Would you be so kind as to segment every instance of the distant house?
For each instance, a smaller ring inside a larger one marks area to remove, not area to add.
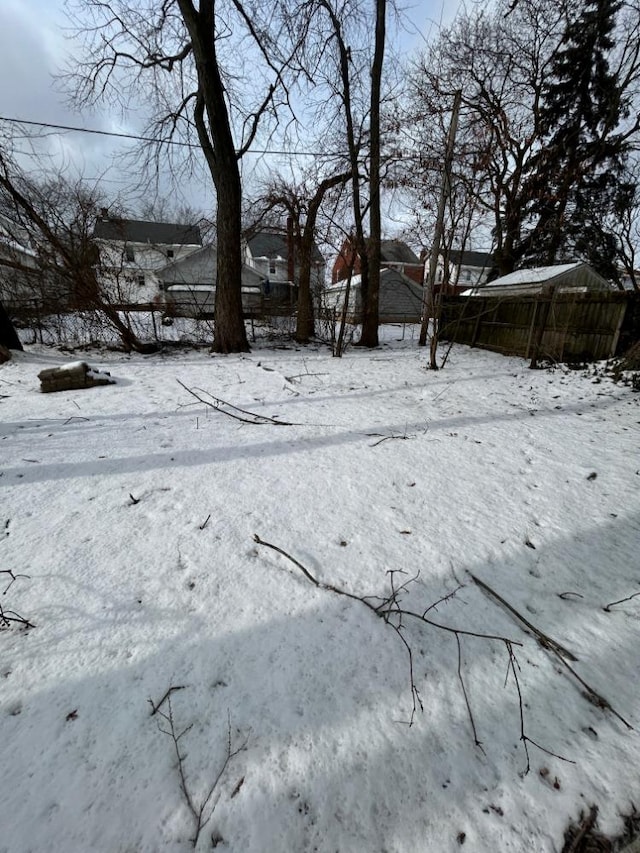
[[[300,268],[291,231],[286,229],[267,228],[247,234],[244,241],[244,264],[258,273],[264,282],[263,289],[265,296],[281,302],[285,301],[296,302]],[[324,286],[325,280],[326,263],[317,245],[314,243],[312,251],[311,286],[312,292],[316,293]]]
[[[421,286],[423,279],[423,264],[412,249],[405,243],[399,240],[381,240],[381,269],[394,269],[413,281]],[[348,238],[344,243],[333,265],[332,274],[332,284],[348,279],[349,275],[357,276],[361,274],[361,260],[354,247],[352,242]]]
[[[118,303],[130,305],[151,303],[159,294],[159,280],[157,272],[171,262],[179,260],[198,250],[202,244],[199,228],[192,225],[152,222],[114,217],[110,217],[104,208],[95,224],[93,237],[100,254],[99,278],[110,299]]]
[[[633,273],[627,269],[620,269],[619,272],[621,289],[628,291],[638,290],[640,287],[640,269],[633,269]]]
[[[379,322],[384,323],[420,322],[422,311],[423,287],[398,270],[392,268],[380,270],[379,307]],[[361,275],[352,277],[350,284],[348,279],[341,280],[327,287],[324,293],[325,309],[337,316],[341,315],[347,296],[347,288],[349,288],[347,315],[349,322],[360,323],[362,318]]]
[[[181,316],[193,316],[212,315],[214,310],[217,268],[217,252],[214,246],[206,246],[181,259],[172,262],[156,272],[163,304],[171,312]],[[242,295],[243,307],[246,313],[252,313],[258,309],[262,301],[264,280],[257,271],[243,264],[242,271]]]
[[[452,249],[439,255],[436,270],[435,291],[452,295],[457,294],[466,289],[484,284],[487,280],[493,268],[493,258],[491,253],[480,251],[466,251]],[[425,263],[428,270],[429,256],[428,253],[425,258]]]
[[[509,274],[466,290],[460,295],[465,296],[506,296],[521,295],[526,296],[535,295],[554,290],[559,293],[571,291],[576,292],[610,291],[616,289],[613,285],[601,276],[586,263],[579,262],[517,270]]]
[[[11,311],[21,308],[24,304],[41,297],[40,277],[36,253],[27,229],[5,216],[0,215],[0,298],[6,309]]]
[[[54,262],[49,258],[47,263],[42,263],[42,256],[38,251],[37,232],[33,234],[25,227],[6,216],[0,214],[0,298],[6,310],[14,317],[31,317],[40,315],[44,312],[60,310],[69,305],[70,299],[69,286],[62,276],[56,273]]]

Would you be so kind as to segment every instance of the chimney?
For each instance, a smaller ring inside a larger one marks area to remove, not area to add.
[[[293,217],[289,216],[287,219],[287,275],[290,282],[294,282],[295,268],[295,251],[294,240]]]
[[[102,206],[101,211],[101,217],[104,221],[109,219],[108,212],[108,208]]]

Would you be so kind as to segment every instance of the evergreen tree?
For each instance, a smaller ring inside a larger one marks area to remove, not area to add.
[[[564,36],[552,62],[550,76],[544,88],[539,118],[543,144],[534,160],[527,193],[531,229],[522,254],[530,261],[546,264],[578,258],[584,258],[606,277],[615,277],[616,239],[607,228],[607,216],[619,206],[627,144],[619,129],[621,120],[629,113],[622,83],[610,68],[609,57],[615,45],[614,36],[617,14],[623,4],[619,0],[581,0],[579,12],[567,25]]]

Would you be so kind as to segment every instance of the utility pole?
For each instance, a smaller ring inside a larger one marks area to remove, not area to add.
[[[419,342],[419,346],[425,346],[430,319],[433,319],[434,326],[431,343],[431,352],[430,369],[437,369],[436,356],[438,337],[438,320],[434,290],[437,264],[442,240],[446,202],[450,192],[450,184],[452,163],[462,94],[461,90],[457,90],[455,95],[451,118],[446,145],[444,166],[432,248],[430,257],[428,278],[425,284],[423,300],[423,315]]]

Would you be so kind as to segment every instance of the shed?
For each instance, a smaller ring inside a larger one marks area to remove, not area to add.
[[[393,268],[380,270],[379,317],[380,323],[405,322],[411,323],[421,321],[424,289],[398,270]],[[348,280],[342,280],[324,290],[324,304],[327,309],[340,313],[344,306],[347,290]],[[360,323],[362,318],[361,275],[352,277],[349,291],[348,318],[351,322]]]
[[[601,276],[586,263],[579,261],[565,264],[521,269],[491,281],[466,290],[460,295],[465,296],[499,297],[506,296],[533,296],[549,292],[553,289],[556,293],[571,292],[589,293],[615,290],[614,286]]]

